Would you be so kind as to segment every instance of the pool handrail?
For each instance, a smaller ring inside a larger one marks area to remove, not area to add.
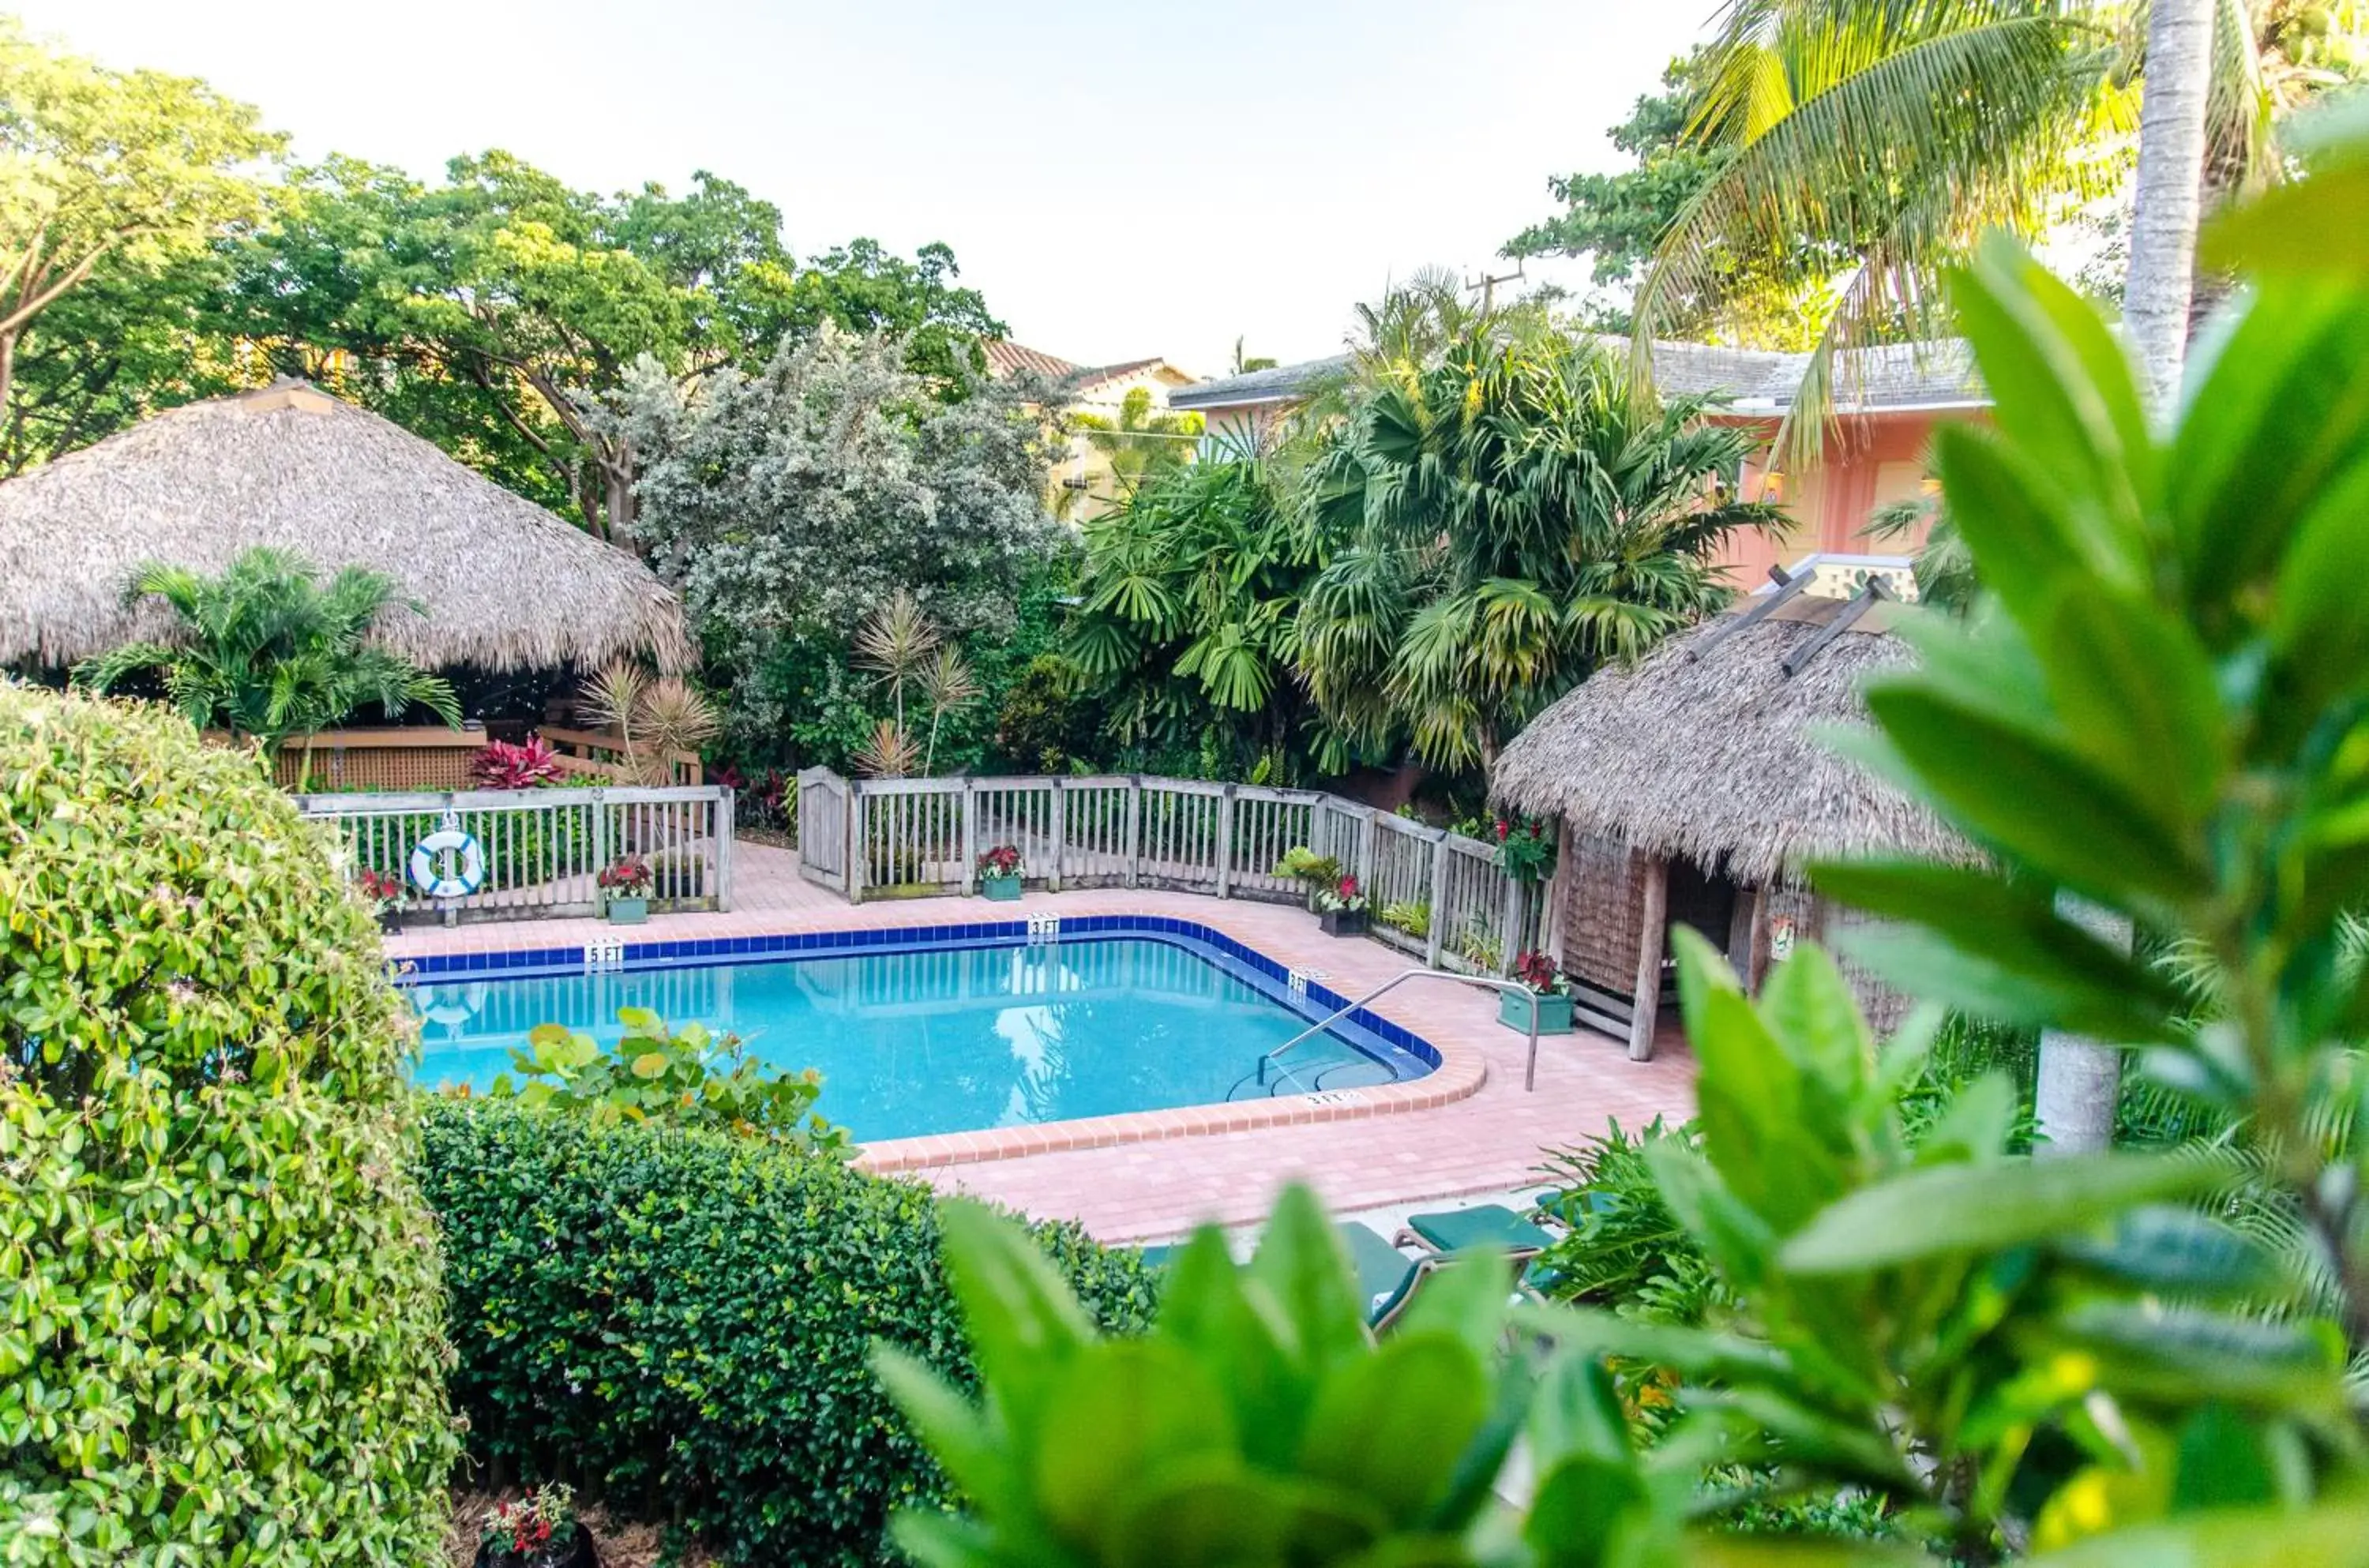
[[[1483,987],[1503,994],[1516,994],[1527,998],[1530,1004],[1525,1091],[1534,1092],[1539,1040],[1539,994],[1518,982],[1442,968],[1421,967],[1407,969],[1352,1001],[1271,1051],[1262,1059],[1262,1076],[1265,1063],[1272,1061],[1404,982],[1418,978],[1437,978]]]

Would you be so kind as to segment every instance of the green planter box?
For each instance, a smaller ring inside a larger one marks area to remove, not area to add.
[[[1023,892],[1023,878],[1016,876],[984,876],[979,879],[978,887],[982,896],[991,901],[1015,901],[1021,898]]]
[[[1574,999],[1568,994],[1537,996],[1538,1031],[1540,1035],[1562,1035],[1573,1032]],[[1507,1027],[1525,1034],[1528,1033],[1530,1018],[1530,999],[1500,991],[1499,1021]]]
[[[640,924],[647,921],[648,914],[648,899],[645,898],[612,898],[607,901],[604,915],[611,924]]]

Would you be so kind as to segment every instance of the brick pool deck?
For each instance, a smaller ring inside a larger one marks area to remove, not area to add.
[[[1196,1108],[874,1145],[866,1162],[915,1173],[943,1189],[989,1197],[1041,1219],[1076,1219],[1104,1242],[1166,1239],[1204,1219],[1240,1225],[1263,1216],[1280,1184],[1306,1180],[1338,1213],[1517,1188],[1535,1183],[1546,1150],[1573,1144],[1617,1118],[1625,1126],[1692,1114],[1694,1062],[1676,1031],[1665,1028],[1653,1062],[1630,1062],[1621,1045],[1592,1032],[1541,1039],[1536,1092],[1522,1089],[1526,1036],[1498,1024],[1494,993],[1444,981],[1413,981],[1380,1000],[1372,1010],[1437,1046],[1445,1065],[1428,1078],[1328,1105],[1288,1099],[1239,1107]],[[736,909],[729,914],[655,915],[630,941],[707,939],[979,921],[1032,915],[1159,915],[1203,924],[1285,964],[1320,973],[1334,990],[1354,998],[1413,965],[1410,957],[1372,940],[1327,938],[1311,915],[1294,908],[1144,890],[1031,892],[1015,906],[956,898],[888,900],[853,906],[799,876],[794,853],[744,842],[736,847]],[[620,933],[592,919],[477,923],[413,929],[384,943],[390,957],[573,945]]]

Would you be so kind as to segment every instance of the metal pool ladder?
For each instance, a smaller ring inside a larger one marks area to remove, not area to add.
[[[1431,967],[1414,967],[1403,971],[1265,1055],[1261,1061],[1261,1081],[1265,1066],[1306,1040],[1327,1030],[1330,1026],[1408,980],[1433,977],[1486,988],[1503,994],[1517,994],[1530,1001],[1530,1013],[1525,1082],[1526,1092],[1534,1092],[1539,1039],[1538,995],[1517,982]]]

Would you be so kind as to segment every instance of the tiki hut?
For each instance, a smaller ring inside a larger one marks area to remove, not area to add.
[[[1783,587],[1669,641],[1632,668],[1603,670],[1545,711],[1504,750],[1493,779],[1497,800],[1520,811],[1560,818],[1560,854],[1548,906],[1545,941],[1579,989],[1581,1013],[1592,1026],[1628,1040],[1633,1058],[1650,1055],[1654,1024],[1670,997],[1667,929],[1684,922],[1726,951],[1737,972],[1756,986],[1770,961],[1848,918],[1807,889],[1801,870],[1815,857],[1883,852],[1961,858],[1967,846],[1926,808],[1821,743],[1822,729],[1864,721],[1860,681],[1911,657],[1893,629],[1907,610],[1882,585],[1846,584],[1849,599],[1811,593],[1820,575],[1801,571]],[[1896,1016],[1898,1001],[1856,973],[1852,979],[1881,1022]]]
[[[428,669],[470,665],[498,670],[594,667],[618,656],[647,651],[670,670],[688,661],[680,602],[641,562],[492,482],[391,422],[293,380],[258,391],[177,407],[0,486],[0,665],[64,665],[133,639],[169,635],[171,624],[158,605],[126,606],[123,590],[139,564],[157,559],[215,574],[248,547],[269,544],[296,552],[327,573],[354,564],[384,571],[429,613],[394,615],[379,633],[386,645]]]

